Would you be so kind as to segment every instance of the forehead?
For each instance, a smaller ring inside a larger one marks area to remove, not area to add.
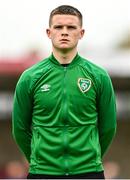
[[[57,14],[59,15],[54,15],[52,18],[51,23],[52,25],[59,24],[66,24],[73,25],[71,24],[76,25],[80,25],[80,21],[78,17],[73,15],[61,15]]]

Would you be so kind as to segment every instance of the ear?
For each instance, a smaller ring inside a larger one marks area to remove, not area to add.
[[[51,36],[50,29],[46,29],[46,33],[49,38],[51,38]]]
[[[79,40],[80,39],[84,36],[85,30],[83,29],[81,29],[80,34]]]

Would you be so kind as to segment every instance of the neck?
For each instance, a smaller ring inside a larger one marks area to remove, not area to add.
[[[67,64],[71,63],[71,62],[76,55],[77,54],[77,50],[75,50],[68,52],[64,52],[58,51],[54,49],[53,48],[53,53],[54,57],[58,60],[60,64]]]

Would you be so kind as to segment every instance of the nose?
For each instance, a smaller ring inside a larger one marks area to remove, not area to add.
[[[64,36],[68,36],[68,32],[66,27],[65,26],[62,30],[62,31],[61,35]]]

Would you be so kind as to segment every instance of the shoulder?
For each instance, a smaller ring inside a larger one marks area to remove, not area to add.
[[[50,58],[46,58],[44,59],[39,62],[28,68],[24,71],[23,72],[20,77],[17,84],[23,83],[27,83],[29,86],[29,84],[33,84],[37,79],[41,77],[41,75],[50,69],[50,63],[48,59]]]
[[[83,70],[87,70],[86,71],[97,79],[98,78],[105,77],[109,77],[109,75],[106,69],[101,66],[98,65],[89,60],[82,57],[81,56],[80,66],[83,66],[81,67],[85,69]]]

